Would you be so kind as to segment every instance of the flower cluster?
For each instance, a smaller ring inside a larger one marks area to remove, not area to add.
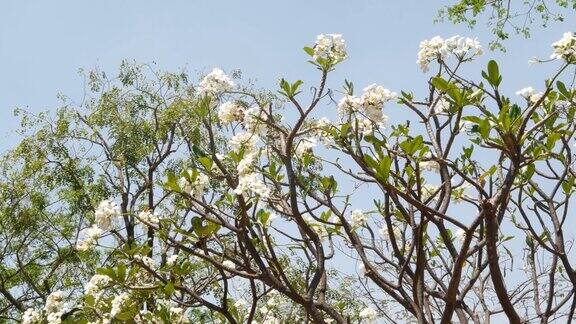
[[[84,229],[78,234],[82,239],[77,243],[76,248],[79,251],[86,251],[96,245],[100,237],[104,231],[95,224],[90,227]]]
[[[96,209],[95,213],[95,217],[96,223],[101,229],[105,230],[109,230],[111,226],[113,219],[120,216],[120,210],[116,203],[111,200],[107,199],[101,202]]]
[[[185,177],[180,177],[179,184],[183,191],[193,197],[197,198],[202,196],[206,187],[209,183],[209,179],[207,175],[198,172],[194,178],[194,172],[191,170],[187,170],[190,181]]]
[[[424,73],[427,72],[429,68],[429,63],[435,60],[439,59],[443,60],[447,58],[452,54],[462,61],[471,59],[482,54],[482,48],[479,42],[475,39],[461,37],[457,35],[444,40],[441,36],[436,36],[429,40],[425,40],[420,43],[417,62]]]
[[[260,178],[257,173],[249,173],[240,176],[238,185],[234,190],[235,193],[239,195],[249,194],[253,194],[261,198],[269,198],[271,191]]]
[[[348,95],[342,98],[338,104],[338,113],[341,119],[346,119],[350,114],[358,112],[367,118],[357,118],[351,125],[359,132],[365,135],[371,133],[374,128],[374,124],[384,127],[388,121],[388,117],[383,112],[384,104],[389,101],[394,100],[397,96],[397,94],[381,86],[375,84],[371,84],[363,89],[363,93],[359,98],[352,95]],[[358,122],[358,126],[354,125]]]
[[[156,261],[150,257],[137,254],[132,258],[137,261],[141,263],[150,268],[154,269],[156,266]]]
[[[218,117],[221,123],[226,124],[231,123],[235,121],[242,121],[244,118],[244,107],[234,102],[228,101],[219,106],[218,113]]]
[[[353,227],[357,227],[365,225],[367,220],[367,215],[361,210],[357,209],[351,212],[351,224]]]
[[[251,133],[245,132],[241,132],[236,134],[230,139],[229,143],[232,149],[239,152],[242,148],[246,152],[253,152],[256,148],[257,144],[260,139],[257,135]]]
[[[572,32],[566,32],[561,39],[553,43],[552,46],[554,50],[551,55],[551,59],[562,59],[571,64],[576,64],[576,35]]]
[[[51,293],[47,298],[45,303],[44,310],[46,312],[47,318],[46,318],[48,323],[51,324],[61,323],[61,318],[65,310],[64,304],[62,303],[63,299],[63,292],[58,290]]]
[[[518,95],[524,98],[530,103],[534,103],[536,102],[542,97],[543,93],[541,92],[537,92],[531,87],[526,87],[516,92],[516,95]]]
[[[28,308],[23,314],[21,320],[21,324],[32,324],[41,323],[42,319],[41,313],[32,308]]]
[[[110,277],[109,277],[105,275],[95,274],[97,275],[92,276],[89,282],[86,284],[85,289],[85,295],[95,296],[93,297],[97,298],[100,296],[102,289],[106,287],[111,281]]]
[[[304,155],[311,154],[314,147],[316,147],[316,142],[317,142],[315,138],[310,137],[308,138],[304,138],[300,140],[296,146],[295,153],[296,153],[296,157],[301,159]]]
[[[313,59],[316,60],[321,59],[330,61],[336,63],[341,61],[347,58],[347,54],[345,41],[340,34],[321,34],[317,36],[317,38],[313,50]]]
[[[149,210],[142,210],[138,215],[138,219],[142,222],[146,222],[144,223],[148,224],[155,226],[159,226],[159,217],[153,213]]]
[[[365,323],[370,323],[368,324],[376,323],[378,313],[377,312],[377,311],[369,307],[367,307],[360,311],[359,316]]]
[[[210,73],[205,76],[201,81],[198,88],[198,92],[202,95],[213,95],[217,94],[234,89],[235,84],[230,77],[225,74],[222,70],[218,68],[214,68]]]
[[[130,296],[128,293],[124,292],[119,295],[118,295],[112,300],[110,314],[113,318],[119,314],[127,307],[130,300]]]

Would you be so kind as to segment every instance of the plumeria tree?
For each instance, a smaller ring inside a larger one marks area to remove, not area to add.
[[[66,100],[55,116],[24,114],[25,140],[5,157],[1,188],[3,196],[1,290],[5,317],[28,323],[204,323],[358,322],[479,323],[507,320],[512,323],[571,321],[576,307],[576,277],[569,209],[576,182],[572,151],[576,102],[572,81],[576,60],[576,35],[567,32],[552,48],[551,76],[543,82],[541,92],[526,87],[515,94],[503,94],[500,87],[505,80],[494,60],[485,69],[469,75],[461,71],[462,66],[483,54],[478,40],[458,36],[421,41],[417,62],[430,81],[413,91],[371,84],[358,91],[351,80],[331,88],[330,73],[349,58],[342,35],[321,35],[304,51],[318,74],[318,81],[280,80],[276,90],[256,90],[236,72],[229,75],[217,68],[193,83],[185,73],[163,73],[150,66],[124,63],[115,79],[97,71],[85,73],[89,92],[82,103]],[[410,115],[409,121],[388,120],[387,112],[394,109]],[[23,215],[15,222],[4,215]]]

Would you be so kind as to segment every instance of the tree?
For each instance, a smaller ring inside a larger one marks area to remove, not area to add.
[[[553,45],[557,68],[539,93],[528,87],[513,95],[502,94],[500,86],[505,80],[494,60],[476,77],[463,75],[460,67],[483,53],[477,40],[459,37],[423,40],[417,60],[424,73],[433,70],[423,96],[407,91],[396,93],[377,84],[368,85],[358,94],[352,81],[346,81],[342,91],[331,89],[329,74],[349,57],[342,35],[319,35],[313,46],[303,48],[319,75],[317,84],[306,87],[304,81],[281,80],[274,91],[257,91],[216,68],[194,84],[185,73],[162,73],[147,65],[123,63],[116,79],[97,71],[87,73],[90,94],[80,105],[67,101],[52,120],[45,115],[24,117],[29,136],[5,158],[3,180],[4,207],[2,217],[5,250],[1,274],[7,318],[22,318],[24,323],[153,322],[337,322],[416,321],[420,323],[481,322],[505,318],[512,322],[572,320],[576,305],[574,259],[570,252],[573,233],[567,220],[576,179],[571,148],[575,130],[576,90],[563,82],[576,63],[576,37],[569,33]],[[389,120],[385,113],[393,105],[414,117],[407,121]],[[47,273],[45,263],[57,270]],[[16,213],[26,217],[9,218]]]
[[[554,1],[538,0],[517,1],[507,0],[460,0],[453,4],[446,6],[438,11],[438,20],[442,20],[446,18],[450,21],[456,24],[462,23],[467,24],[470,28],[476,26],[479,20],[483,23],[486,22],[492,29],[495,39],[490,42],[490,48],[504,50],[503,41],[509,38],[511,33],[519,34],[528,39],[531,34],[531,25],[538,24],[542,27],[546,27],[552,22],[562,22],[565,18],[565,11],[576,10],[576,1],[572,0],[558,0]]]

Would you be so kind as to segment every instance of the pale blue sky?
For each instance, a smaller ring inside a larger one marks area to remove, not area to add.
[[[415,61],[419,41],[436,35],[449,36],[456,34],[477,36],[486,47],[492,36],[482,27],[472,31],[463,26],[454,26],[448,23],[433,24],[435,13],[446,1],[434,0],[378,1],[374,0],[358,1],[263,1],[121,1],[115,0],[81,1],[74,0],[42,1],[3,0],[0,5],[0,149],[4,149],[12,143],[10,132],[17,128],[17,119],[12,116],[12,109],[17,106],[36,111],[56,108],[58,101],[55,96],[59,91],[74,99],[81,99],[82,83],[76,70],[98,66],[110,74],[114,73],[122,59],[134,59],[140,62],[157,62],[160,68],[174,70],[186,66],[192,74],[219,66],[227,70],[242,68],[245,77],[257,78],[261,86],[272,87],[278,78],[314,80],[315,70],[306,62],[306,57],[301,48],[312,43],[317,33],[342,33],[348,44],[350,59],[341,65],[332,78],[332,86],[339,86],[345,77],[355,82],[358,88],[375,81],[395,91],[411,89],[417,92],[424,90],[426,76],[419,71]],[[575,28],[574,23],[555,24],[545,31],[536,31],[531,41],[518,38],[508,43],[508,54],[487,52],[478,63],[484,65],[489,58],[497,58],[504,70],[504,89],[515,90],[540,80],[553,66],[529,66],[527,60],[533,56],[547,57],[550,52],[550,43],[560,38],[564,31]]]

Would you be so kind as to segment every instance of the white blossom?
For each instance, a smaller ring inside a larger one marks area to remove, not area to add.
[[[155,226],[158,226],[159,224],[159,217],[153,213],[149,210],[144,210],[139,213],[138,218],[139,220]]]
[[[576,63],[576,35],[572,32],[566,32],[561,39],[553,43],[552,46],[554,50],[550,57],[553,59],[562,59],[569,63],[573,64]]]
[[[367,219],[367,215],[361,210],[359,209],[355,209],[357,210],[352,211],[351,216],[351,225],[354,227],[362,226],[366,224]]]
[[[89,282],[86,284],[85,289],[85,294],[97,297],[99,296],[102,289],[108,285],[111,281],[110,277],[109,277],[105,275],[95,274],[97,275],[92,276]]]
[[[450,112],[451,102],[444,96],[441,97],[436,101],[434,106],[433,107],[433,113],[437,115],[444,114]]]
[[[371,323],[369,324],[376,323],[377,315],[378,315],[377,311],[369,307],[367,307],[360,311],[359,316],[361,319],[365,321],[365,323]]]
[[[253,194],[262,198],[268,198],[270,194],[270,189],[266,186],[257,173],[247,173],[249,174],[240,175],[239,180],[238,186],[234,190],[235,193],[239,195],[249,194]]]
[[[100,237],[103,232],[104,231],[95,224],[90,227],[84,229],[80,231],[79,236],[81,239],[77,242],[76,249],[79,251],[86,251],[90,249],[97,244]]]
[[[358,266],[358,271],[360,278],[364,278],[366,274],[366,269],[365,264],[361,261]]]
[[[312,138],[302,138],[296,146],[295,152],[297,157],[301,159],[304,155],[308,154],[312,154],[312,151],[315,146],[316,148],[316,139]]]
[[[345,41],[340,34],[321,34],[317,36],[317,38],[314,47],[313,59],[316,60],[320,58],[325,60],[329,60],[332,62],[339,62],[347,58],[347,54]]]
[[[166,264],[169,266],[173,266],[176,262],[178,258],[178,255],[176,254],[174,254],[172,255],[166,259]]]
[[[350,114],[355,112],[360,111],[362,104],[362,100],[359,98],[351,95],[347,95],[343,97],[342,97],[338,103],[337,107],[338,115],[342,118],[344,118]]]
[[[109,230],[111,226],[113,219],[120,216],[120,210],[114,201],[107,199],[101,202],[98,206],[95,211],[95,217],[96,223],[101,229],[105,230]]]
[[[397,94],[379,85],[371,84],[363,89],[363,93],[361,97],[362,107],[363,112],[366,116],[368,118],[374,122],[379,123],[383,123],[388,119],[384,117],[384,115],[382,110],[385,103],[396,98]]]
[[[218,117],[221,123],[226,124],[231,123],[235,121],[242,121],[244,118],[244,108],[238,104],[233,102],[227,101],[221,105],[218,109]]]
[[[235,84],[230,77],[225,74],[222,70],[218,68],[214,68],[210,73],[205,76],[201,81],[198,88],[198,92],[202,95],[209,94],[217,94],[223,92],[232,90],[235,86]]]
[[[44,309],[48,314],[57,312],[61,309],[62,305],[63,295],[62,291],[58,290],[53,292],[46,298]]]
[[[28,308],[23,314],[21,320],[21,324],[36,324],[41,323],[42,318],[40,312],[37,311],[31,308]]]
[[[247,174],[251,172],[255,163],[256,162],[258,157],[257,152],[251,152],[244,155],[244,156],[239,162],[237,166],[237,171],[239,175],[243,175]]]
[[[256,148],[258,142],[260,138],[256,135],[251,133],[241,132],[234,135],[230,140],[230,145],[233,150],[238,151],[242,149],[246,152],[253,152]]]
[[[179,185],[183,190],[185,192],[192,196],[197,198],[202,196],[206,187],[209,183],[209,177],[202,173],[197,173],[196,178],[191,182],[185,177],[181,177],[179,181]],[[191,170],[187,170],[188,178],[192,179],[194,172]]]
[[[236,267],[234,262],[229,260],[226,260],[222,262],[222,265],[227,268],[235,269]]]
[[[475,39],[461,37],[457,35],[444,40],[441,36],[436,36],[429,40],[424,40],[420,43],[417,62],[424,73],[428,71],[430,62],[439,59],[446,60],[451,53],[456,56],[460,60],[469,60],[477,56],[482,54],[482,49],[480,43]]]
[[[112,300],[110,314],[113,318],[114,317],[122,312],[123,310],[127,305],[130,299],[130,295],[128,293],[124,292],[119,295],[115,296],[116,297]]]

